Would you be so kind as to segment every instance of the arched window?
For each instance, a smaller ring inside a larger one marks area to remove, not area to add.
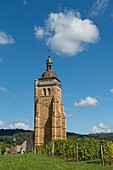
[[[49,87],[48,89],[48,95],[50,96],[51,95],[51,91]]]
[[[46,89],[44,87],[43,92],[44,96],[46,96]]]

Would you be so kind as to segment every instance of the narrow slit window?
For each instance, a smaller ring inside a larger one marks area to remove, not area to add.
[[[44,87],[43,92],[44,96],[46,96],[46,89]]]
[[[50,96],[51,95],[51,91],[48,87],[48,95]]]

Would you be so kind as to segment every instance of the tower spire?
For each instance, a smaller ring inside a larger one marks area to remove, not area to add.
[[[46,71],[52,71],[52,64],[53,64],[52,60],[50,56],[49,55],[46,61]]]

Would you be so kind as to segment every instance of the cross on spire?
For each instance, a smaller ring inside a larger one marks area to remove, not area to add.
[[[48,51],[49,57],[52,50],[50,49],[48,49]]]

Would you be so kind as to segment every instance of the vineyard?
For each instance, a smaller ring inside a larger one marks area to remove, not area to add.
[[[39,147],[37,148],[37,152],[40,153],[54,156],[58,156],[68,161],[71,160],[78,162],[79,161],[91,161],[101,159],[103,165],[109,164],[110,165],[112,164],[113,152],[113,142],[104,140],[99,140],[88,138],[81,138],[79,139],[72,139],[64,141],[61,140],[57,141],[49,142],[45,144],[41,147]]]
[[[113,160],[113,142],[105,140],[99,140],[91,138],[74,138],[76,139],[72,139],[63,141],[62,140],[49,142],[39,147],[35,148],[31,152],[33,153],[27,153],[23,155],[21,154],[10,154],[9,150],[7,149],[11,146],[4,144],[0,145],[0,153],[1,151],[0,160],[0,170],[7,170],[5,169],[12,170],[16,170],[25,169],[30,170],[34,169],[47,170],[51,169],[64,170],[70,170],[68,169],[75,170],[92,170],[97,170],[95,169],[102,170],[109,170],[113,169],[112,158]]]

